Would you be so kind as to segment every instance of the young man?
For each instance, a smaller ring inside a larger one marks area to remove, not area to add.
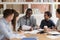
[[[15,35],[11,29],[10,27],[10,23],[12,20],[14,16],[14,11],[11,9],[8,9],[4,10],[3,14],[3,18],[0,19],[0,40],[10,39],[15,38],[19,37],[19,35]],[[16,37],[16,36],[17,36],[18,37]]]
[[[56,11],[56,17],[58,18],[57,25],[57,29],[60,33],[60,9],[59,7]]]
[[[52,20],[49,19],[53,16],[52,15],[49,11],[46,11],[44,14],[44,19],[41,21],[40,28],[45,29],[43,28],[47,26],[47,28],[52,29],[54,26],[55,28],[55,25]]]
[[[26,15],[20,18],[19,17],[18,23],[19,27],[22,27],[24,25],[31,26],[33,29],[36,25],[36,19],[32,16],[31,18],[32,13],[32,9],[30,8],[28,8],[26,12]]]

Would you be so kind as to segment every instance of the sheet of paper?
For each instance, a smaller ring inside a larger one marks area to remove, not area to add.
[[[23,25],[22,28],[22,30],[30,30],[31,26]]]
[[[22,38],[20,39],[27,37],[25,35],[19,34],[15,34],[16,39],[17,38]]]
[[[40,31],[37,30],[34,30],[30,33],[32,34],[36,34]]]
[[[19,39],[26,38],[26,36],[21,34],[10,34],[11,38],[18,38]]]
[[[23,33],[35,34],[36,34],[40,31],[36,30],[32,30],[34,31],[26,31]]]
[[[38,29],[38,31],[44,31],[44,29]]]
[[[51,35],[47,36],[47,38],[54,39],[56,39],[60,37],[60,36],[54,36]]]
[[[47,33],[51,34],[60,34],[59,32],[55,31],[52,31]]]

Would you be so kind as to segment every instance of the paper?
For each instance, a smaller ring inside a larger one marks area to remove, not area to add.
[[[26,31],[23,33],[35,34],[36,34],[40,31],[36,30],[32,30],[34,31]]]
[[[31,28],[31,26],[23,25],[22,28],[22,30],[30,30]]]
[[[44,31],[44,29],[38,29],[38,31]]]
[[[60,36],[54,36],[51,35],[47,36],[47,38],[54,39],[56,39],[60,37]]]
[[[30,33],[32,34],[36,34],[40,31],[37,30],[34,30]]]
[[[22,38],[20,39],[27,37],[21,34],[15,34],[16,39],[17,38]]]
[[[52,31],[50,32],[47,33],[51,35],[46,36],[51,39],[55,39],[60,37],[60,33],[56,31]]]
[[[59,34],[60,36],[60,33],[56,31],[50,31],[52,32],[48,32],[48,34]]]
[[[26,38],[26,36],[21,34],[11,34],[10,37],[13,38],[19,38],[17,39],[21,38],[19,39]]]

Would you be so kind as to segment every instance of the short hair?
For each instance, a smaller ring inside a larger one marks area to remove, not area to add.
[[[47,11],[44,13],[47,14],[51,19],[52,15],[51,12]]]
[[[59,8],[55,10],[57,11],[55,12],[59,12],[57,13],[60,14],[60,8]]]
[[[26,11],[27,14],[29,11],[32,11],[31,7],[30,9],[29,7]]]
[[[3,17],[6,18],[10,15],[14,14],[14,10],[13,12],[12,9],[5,9],[3,12]]]

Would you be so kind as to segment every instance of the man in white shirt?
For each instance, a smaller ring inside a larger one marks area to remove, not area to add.
[[[3,11],[3,18],[0,19],[0,40],[5,40],[5,38],[10,39],[15,38],[19,37],[19,35],[14,34],[10,27],[10,23],[14,16],[14,11],[11,9],[7,9]],[[17,36],[17,37],[16,37],[16,36]]]
[[[57,29],[60,33],[60,9],[59,7],[56,11],[56,15],[58,19],[57,24]]]

